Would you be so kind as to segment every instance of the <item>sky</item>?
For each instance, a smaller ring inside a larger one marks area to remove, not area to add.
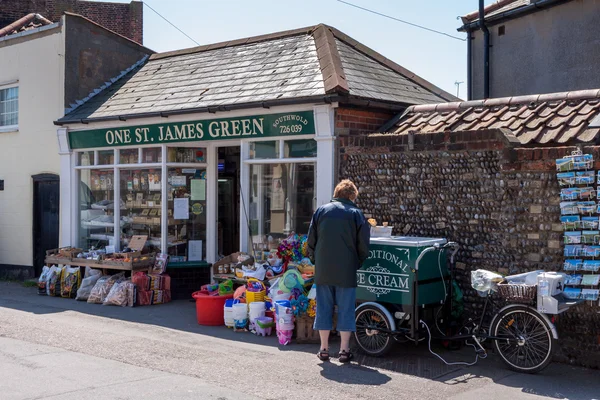
[[[456,81],[466,83],[466,42],[423,30],[352,7],[336,0],[143,0],[150,6],[196,41],[202,45],[314,25],[324,23],[335,27],[351,37],[452,94],[457,95]],[[455,30],[462,25],[458,17],[478,9],[478,0],[345,0],[353,4],[462,38],[467,36]],[[145,6],[144,11],[144,45],[157,52],[193,47],[197,45]],[[467,89],[465,83],[460,86],[459,98],[466,98]],[[110,0],[114,2],[129,3],[129,0]],[[486,5],[494,1],[487,0]]]

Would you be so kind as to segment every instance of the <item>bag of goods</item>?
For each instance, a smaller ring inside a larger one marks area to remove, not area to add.
[[[166,272],[166,269],[168,261],[169,256],[168,255],[163,253],[160,253],[156,255],[154,264],[153,265],[150,269],[150,274],[162,274]]]
[[[113,286],[116,282],[124,278],[124,271],[115,275],[105,277],[101,277],[94,286],[90,295],[87,302],[95,304],[102,304],[105,300]]]
[[[80,284],[81,279],[80,268],[78,267],[65,267],[62,274],[61,285],[61,297],[66,298],[75,298]]]
[[[53,266],[50,270],[47,287],[47,294],[50,296],[61,296],[61,279],[63,267]]]
[[[149,283],[148,290],[170,290],[170,276],[168,275],[148,274]]]
[[[86,267],[85,276],[81,283],[80,287],[77,292],[76,298],[75,299],[79,301],[87,301],[93,288],[101,276],[102,276],[102,272],[100,270],[89,268],[91,267]]]
[[[112,305],[126,307],[128,302],[128,283],[132,283],[128,280],[120,280],[115,282],[110,291],[103,302],[103,305]]]
[[[50,272],[50,267],[46,266],[44,266],[41,274],[38,281],[38,294],[41,295],[47,295],[47,289],[46,289]]]
[[[136,300],[137,288],[135,284],[129,281],[127,283],[126,281],[127,291],[127,302],[126,306],[128,307],[132,307],[136,304]]]
[[[141,291],[138,290],[137,293],[136,304],[140,306],[150,305],[152,301],[152,297],[153,293],[154,292],[145,290]]]
[[[171,300],[171,295],[170,290],[154,290],[150,292],[152,293],[151,300],[151,304],[155,305],[160,304],[165,304],[170,302]]]
[[[140,291],[145,291],[149,290],[150,280],[147,274],[143,272],[137,272],[133,274],[132,279],[132,283],[133,283],[137,286],[137,290]]]

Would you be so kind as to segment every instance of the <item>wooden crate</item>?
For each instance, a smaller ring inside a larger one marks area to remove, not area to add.
[[[296,318],[296,324],[295,329],[296,339],[297,343],[320,343],[320,339],[318,331],[313,330],[314,318],[304,315]]]
[[[149,268],[154,262],[154,254],[147,254],[136,257],[131,258],[113,259],[107,259],[103,260],[102,264],[102,268],[108,269],[129,270],[140,270]],[[122,253],[130,255],[136,253]]]
[[[56,264],[67,263],[74,259],[77,255],[83,251],[82,249],[67,247],[62,248],[46,250],[46,255],[45,262],[49,264]]]

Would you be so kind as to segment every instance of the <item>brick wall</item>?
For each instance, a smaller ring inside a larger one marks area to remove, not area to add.
[[[363,135],[378,131],[378,130],[396,114],[392,112],[376,111],[367,109],[347,108],[336,108],[335,121],[335,135],[348,136]]]
[[[416,135],[412,144],[408,136],[341,137],[339,147],[339,177],[353,179],[359,188],[358,204],[368,216],[376,218],[379,223],[386,221],[394,227],[394,234],[398,235],[443,237],[457,242],[461,245],[457,260],[457,279],[463,291],[467,315],[474,315],[481,309],[483,301],[470,286],[470,271],[477,269],[487,269],[505,274],[513,274],[538,269],[560,271],[563,263],[562,228],[559,222],[560,210],[560,190],[556,178],[554,159],[571,153],[574,147],[561,147],[538,149],[509,148],[506,138],[494,131],[452,134]],[[583,305],[557,319],[560,338],[557,360],[596,368],[600,367],[600,316],[598,307]],[[598,161],[600,156],[599,147],[590,147],[583,150],[593,153]]]
[[[55,22],[59,21],[62,14],[66,11],[82,15],[95,22],[140,44],[143,44],[143,3],[139,1],[133,1],[129,4],[123,3],[95,2],[76,0],[0,0],[0,27],[4,27],[30,13],[38,13]]]

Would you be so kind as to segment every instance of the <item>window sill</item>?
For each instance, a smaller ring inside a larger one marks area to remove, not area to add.
[[[16,133],[19,131],[18,126],[19,125],[12,125],[10,126],[0,126],[0,133]]]

